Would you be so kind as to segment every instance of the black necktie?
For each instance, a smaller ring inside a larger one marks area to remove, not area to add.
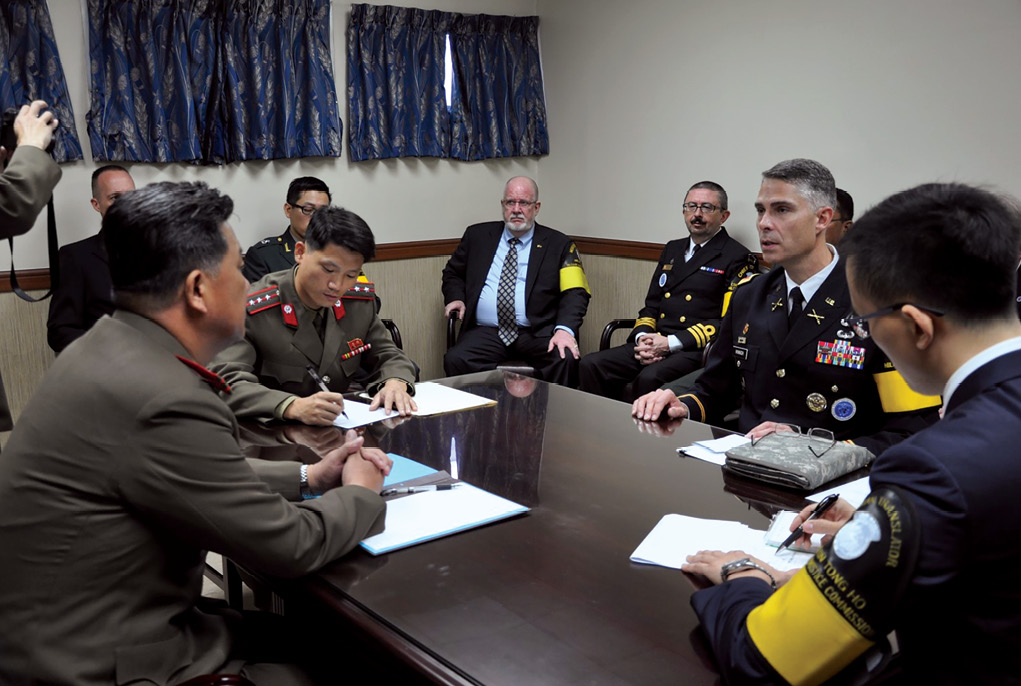
[[[314,325],[320,341],[324,341],[325,335],[325,327],[326,321],[323,308],[320,308],[316,313],[314,320]]]
[[[791,304],[791,308],[788,317],[788,330],[792,330],[797,320],[802,313],[804,305],[804,298],[799,287],[795,286],[791,291],[789,295],[789,299]]]
[[[691,255],[688,259],[688,260],[693,259],[702,246],[700,245],[702,244],[694,244]]]
[[[505,345],[509,346],[516,340],[518,333],[515,312],[515,290],[518,268],[518,257],[517,246],[520,242],[519,238],[513,237],[508,241],[509,249],[500,276],[497,295],[498,334],[501,340]]]

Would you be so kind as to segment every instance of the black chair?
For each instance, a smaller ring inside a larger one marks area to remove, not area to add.
[[[523,376],[536,377],[536,371],[534,367],[521,360],[507,360],[497,366],[497,370],[515,373]],[[456,311],[452,311],[448,317],[447,330],[447,350],[451,349],[456,342],[459,328],[458,325],[459,319]]]
[[[381,321],[392,337],[394,343],[399,349],[403,350],[403,343],[401,334],[399,329],[395,322],[391,319],[382,318]]]

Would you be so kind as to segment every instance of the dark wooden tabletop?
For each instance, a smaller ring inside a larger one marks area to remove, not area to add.
[[[719,466],[677,455],[676,447],[727,433],[689,420],[672,426],[635,424],[625,404],[528,379],[495,372],[447,379],[443,383],[499,401],[496,406],[434,417],[413,418],[389,430],[375,432],[379,447],[439,469],[450,470],[451,438],[455,441],[460,479],[530,507],[528,514],[375,558],[359,548],[301,583],[324,603],[384,643],[433,680],[448,683],[516,684],[710,684],[719,682],[688,603],[694,584],[681,571],[632,563],[628,557],[662,517],[670,513],[741,521],[764,529],[777,507],[799,508],[804,501],[799,497],[723,476]]]

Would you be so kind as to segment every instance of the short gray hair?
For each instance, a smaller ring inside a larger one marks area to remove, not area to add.
[[[813,205],[813,209],[817,210],[823,207],[836,208],[836,189],[833,175],[825,166],[818,162],[810,159],[797,158],[778,163],[762,173],[763,179],[773,179],[783,181],[796,187],[801,195]]]

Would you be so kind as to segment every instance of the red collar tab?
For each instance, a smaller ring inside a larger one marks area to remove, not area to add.
[[[197,374],[201,380],[207,383],[217,392],[230,393],[232,388],[229,385],[223,378],[192,360],[176,354],[177,359]]]
[[[357,283],[342,296],[344,298],[367,300],[371,300],[375,298],[374,283],[370,282],[355,282]]]
[[[248,295],[246,305],[248,315],[252,315],[280,305],[280,296],[278,287],[272,286]]]
[[[342,319],[346,314],[344,306],[341,300],[338,299],[333,306],[333,310],[336,320]]]
[[[298,328],[298,323],[297,314],[293,305],[289,303],[283,303],[281,309],[284,323],[291,328]]]

